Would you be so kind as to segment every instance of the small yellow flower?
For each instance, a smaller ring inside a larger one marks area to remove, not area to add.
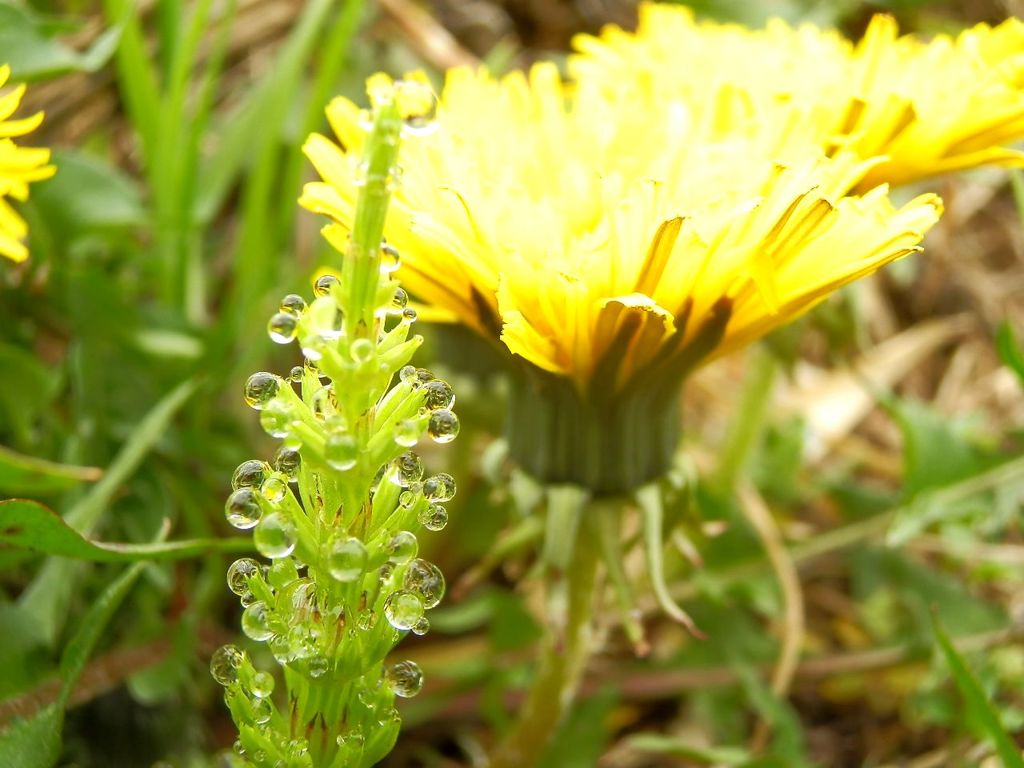
[[[786,105],[799,111],[815,132],[817,142],[830,153],[845,147],[865,158],[885,156],[860,182],[860,190],[882,183],[901,184],[929,175],[986,164],[1024,165],[1024,154],[1005,146],[1024,137],[1024,23],[1013,18],[995,27],[980,24],[953,38],[941,34],[926,42],[912,36],[899,36],[895,21],[887,16],[874,16],[861,42],[854,45],[836,33],[806,25],[794,28],[776,19],[759,31],[735,25],[696,21],[691,11],[678,6],[643,3],[636,34],[610,26],[598,37],[580,35],[574,42],[579,53],[569,63],[574,78],[603,79],[606,83],[643,82],[697,111],[713,103],[722,89],[739,89],[751,103],[751,120]]]
[[[685,368],[750,342],[806,310],[840,286],[914,250],[939,213],[939,200],[927,194],[895,210],[882,186],[859,198],[845,195],[873,166],[848,151],[827,158],[809,139],[802,124],[781,112],[758,123],[733,117],[747,107],[724,97],[698,112],[659,102],[656,89],[634,89],[629,110],[594,80],[579,81],[569,92],[552,65],[538,65],[526,76],[518,72],[499,80],[468,70],[450,71],[439,105],[436,132],[404,143],[401,175],[386,228],[387,240],[403,254],[402,282],[416,297],[491,338],[500,337],[509,351],[540,369],[570,380],[583,396],[595,386],[623,390],[654,375],[680,379]],[[327,112],[341,145],[314,134],[304,148],[324,180],[307,186],[301,204],[334,219],[333,240],[352,222],[362,132],[358,107],[346,100],[335,100]]]
[[[20,263],[28,257],[28,250],[22,242],[28,233],[26,224],[9,203],[7,197],[24,202],[28,196],[30,183],[51,177],[56,172],[54,166],[49,165],[50,151],[46,149],[19,147],[11,138],[27,135],[41,124],[43,117],[42,113],[19,119],[10,119],[18,107],[25,92],[25,85],[20,85],[0,95],[0,255]],[[0,65],[0,89],[4,86],[10,75],[10,67]]]

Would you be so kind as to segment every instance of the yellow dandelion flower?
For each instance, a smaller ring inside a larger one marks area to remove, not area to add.
[[[691,11],[682,7],[646,3],[641,6],[639,27],[635,34],[610,26],[598,37],[579,35],[574,42],[578,52],[569,63],[574,77],[599,79],[610,84],[636,80],[650,83],[670,99],[680,99],[695,109],[710,103],[721,88],[737,88],[749,95],[755,117],[784,103],[800,112],[817,133],[817,142],[829,152],[845,147],[865,157],[885,156],[860,183],[861,190],[882,183],[900,184],[933,174],[987,164],[1024,165],[1024,154],[1005,146],[1024,137],[1024,22],[1013,18],[993,28],[982,23],[954,37],[939,35],[928,41],[899,34],[895,20],[882,14],[873,18],[863,38],[854,45],[837,33],[805,25],[794,28],[776,19],[759,31],[736,25],[696,21]]]
[[[526,75],[517,72],[501,79],[464,69],[451,71],[439,101],[435,132],[403,144],[400,175],[384,233],[402,255],[402,284],[421,300],[494,340],[527,363],[526,404],[539,415],[512,437],[512,449],[537,476],[610,490],[633,486],[662,472],[678,437],[672,415],[679,383],[693,366],[747,343],[812,307],[836,288],[914,250],[939,214],[939,199],[927,194],[896,210],[881,186],[858,198],[845,195],[873,166],[845,150],[828,157],[808,140],[804,124],[782,111],[758,124],[734,117],[750,113],[742,92],[724,92],[711,109],[687,110],[684,104],[658,102],[656,89],[633,88],[634,110],[588,80],[566,87],[552,65],[537,65]],[[333,219],[327,235],[342,248],[362,174],[358,162],[363,135],[359,108],[347,100],[335,100],[327,113],[341,146],[320,135],[311,136],[304,149],[324,180],[306,185],[301,204]]]
[[[28,197],[30,183],[48,178],[54,174],[55,168],[49,164],[50,154],[48,149],[29,148],[18,146],[12,139],[29,133],[39,126],[43,118],[42,113],[19,119],[10,119],[18,108],[25,91],[25,85],[20,85],[0,94],[0,256],[19,262],[27,258],[28,252],[23,242],[28,233],[26,224],[9,203],[7,198],[23,201]],[[0,65],[0,90],[5,85],[10,75],[10,67]]]

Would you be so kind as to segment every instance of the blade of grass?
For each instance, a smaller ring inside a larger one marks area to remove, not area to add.
[[[157,134],[159,113],[157,76],[150,62],[135,3],[131,0],[104,0],[103,7],[108,23],[119,26],[122,31],[115,59],[118,77],[118,85],[125,103],[126,110],[134,128],[140,137],[144,156],[150,156],[154,148]]]
[[[92,530],[120,487],[134,472],[167,429],[172,419],[200,385],[197,379],[190,379],[182,383],[157,403],[135,429],[102,477],[64,516],[65,523],[85,536]],[[35,620],[41,641],[48,645],[54,644],[63,624],[75,585],[74,574],[76,563],[60,559],[50,559],[45,563],[36,577],[19,598],[20,606]]]
[[[935,615],[932,615],[933,627],[936,638],[962,697],[968,713],[974,717],[984,730],[998,753],[1002,764],[1006,768],[1024,768],[1024,760],[1021,756],[1021,751],[1004,727],[998,711],[988,699],[980,685],[956,649]]]

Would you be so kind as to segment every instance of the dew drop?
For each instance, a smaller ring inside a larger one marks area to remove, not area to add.
[[[251,487],[241,487],[233,492],[228,498],[225,504],[225,515],[228,523],[238,529],[245,530],[252,528],[260,521],[262,514],[262,508],[259,503],[256,492]]]
[[[425,560],[417,558],[409,562],[404,575],[403,584],[405,589],[417,595],[426,609],[434,608],[442,600],[445,590],[445,580],[442,572],[436,565]]]
[[[293,366],[290,371],[289,376],[289,380],[294,383],[301,383],[303,376],[304,371],[302,366]]]
[[[274,398],[262,408],[260,415],[261,428],[271,436],[279,439],[288,437],[291,431],[292,414],[286,403],[280,398]]]
[[[288,294],[282,298],[280,305],[280,311],[298,315],[303,312],[307,306],[305,299],[301,295],[295,294]]]
[[[417,376],[417,371],[415,367],[411,365],[406,365],[400,369],[399,374],[400,381],[403,383],[412,385],[418,381]]]
[[[392,482],[400,487],[405,488],[421,480],[424,470],[422,461],[418,455],[411,451],[407,451],[399,456],[394,462],[390,478]]]
[[[270,628],[269,624],[271,619],[270,612],[265,602],[257,601],[248,606],[243,612],[241,622],[242,632],[250,638],[257,641],[266,641],[275,634]]]
[[[414,534],[408,531],[399,531],[390,540],[387,545],[388,558],[390,562],[399,565],[403,564],[415,557],[418,551],[418,542]]]
[[[336,540],[331,544],[327,559],[327,568],[332,577],[341,582],[350,582],[360,577],[364,570],[368,555],[366,547],[360,539],[353,537],[347,537]]]
[[[396,629],[403,631],[408,631],[423,617],[424,607],[423,602],[417,594],[407,590],[398,590],[389,595],[384,605],[385,616],[390,624]]]
[[[230,686],[238,680],[238,670],[244,662],[246,657],[243,651],[233,644],[229,644],[220,647],[212,654],[210,665],[211,674],[218,683],[224,686]]]
[[[265,698],[256,698],[250,701],[253,715],[253,719],[256,723],[261,725],[269,722],[273,714],[273,706],[269,700]]]
[[[308,660],[308,669],[309,673],[312,678],[319,678],[326,674],[330,666],[329,661],[325,656],[319,655],[315,655]]]
[[[415,322],[417,318],[417,314],[415,310],[411,308],[406,308],[402,313],[402,323],[409,325]]]
[[[336,276],[327,274],[320,277],[315,281],[314,288],[314,294],[317,296],[325,296],[330,295],[335,286],[341,283]]]
[[[430,628],[430,623],[428,618],[424,615],[412,628],[413,635],[421,636],[426,635]]]
[[[405,698],[414,696],[421,690],[423,682],[423,675],[418,665],[411,661],[401,661],[389,667],[385,673],[385,679],[396,695]]]
[[[453,477],[446,473],[440,473],[426,479],[423,483],[423,492],[425,497],[432,502],[446,502],[452,499],[456,492],[456,485]]]
[[[291,554],[295,547],[297,538],[295,526],[293,522],[279,512],[272,512],[262,518],[256,527],[253,536],[255,548],[263,555],[271,559],[286,557]]]
[[[400,266],[401,262],[401,258],[397,249],[386,243],[382,243],[381,250],[380,271],[385,274],[390,274],[396,271]]]
[[[274,468],[279,472],[290,480],[295,480],[298,476],[298,472],[301,462],[301,454],[297,449],[288,447],[281,447],[274,456]]]
[[[428,530],[434,532],[443,530],[447,524],[448,520],[448,514],[446,508],[439,504],[431,504],[419,512],[418,521]]]
[[[401,492],[398,501],[400,506],[404,509],[410,509],[415,505],[417,498],[421,491],[421,486],[417,483],[415,488]]]
[[[274,472],[267,476],[260,488],[260,491],[266,500],[273,504],[278,504],[284,499],[288,491],[288,486],[289,478],[285,475],[279,472]]]
[[[420,428],[418,424],[415,420],[407,419],[399,422],[395,425],[393,435],[394,442],[399,445],[405,447],[412,447],[416,445],[419,439],[420,433]]]
[[[257,410],[261,410],[276,396],[281,384],[281,379],[276,375],[266,372],[258,372],[251,375],[244,386],[244,399],[249,406]]]
[[[432,411],[443,409],[450,409],[454,403],[454,394],[449,384],[439,379],[436,379],[424,385],[423,390],[425,394],[425,399],[424,403],[427,408]]]
[[[374,355],[375,349],[373,342],[365,338],[360,338],[352,341],[349,350],[352,360],[357,363],[365,363],[372,359]]]
[[[296,337],[298,326],[298,319],[295,314],[288,312],[278,312],[272,316],[268,322],[267,330],[270,338],[273,342],[280,344],[287,344],[292,342]]]
[[[396,315],[401,315],[407,307],[408,299],[408,295],[405,290],[399,287],[395,291],[391,303],[388,308],[388,313]]]
[[[241,596],[249,592],[249,580],[257,574],[260,570],[260,566],[258,562],[251,558],[240,558],[232,563],[229,567],[227,571],[226,577],[229,588],[234,594]]]
[[[268,698],[272,693],[275,686],[275,681],[272,675],[264,671],[258,671],[253,674],[250,684],[250,690],[253,695],[258,698]]]
[[[232,489],[236,490],[242,487],[259,487],[263,482],[269,470],[268,465],[264,462],[257,460],[248,460],[239,465],[235,470],[231,479],[231,483]]]
[[[440,409],[433,412],[430,417],[427,430],[430,437],[437,443],[448,443],[455,439],[459,432],[460,427],[458,418],[453,412],[447,409]]]
[[[346,471],[351,469],[356,465],[358,456],[358,444],[354,436],[346,432],[333,432],[328,435],[325,445],[324,452],[325,460],[329,466],[338,471]]]

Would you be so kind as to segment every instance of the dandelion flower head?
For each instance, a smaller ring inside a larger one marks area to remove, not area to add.
[[[16,144],[13,139],[28,134],[39,126],[43,118],[42,112],[19,119],[12,119],[22,100],[25,90],[25,85],[4,89],[10,74],[10,67],[0,65],[0,255],[17,262],[27,258],[29,252],[23,242],[28,233],[27,227],[24,221],[11,205],[8,198],[20,201],[27,200],[30,183],[48,178],[54,174],[55,168],[49,164],[50,154],[48,149],[22,147]]]

